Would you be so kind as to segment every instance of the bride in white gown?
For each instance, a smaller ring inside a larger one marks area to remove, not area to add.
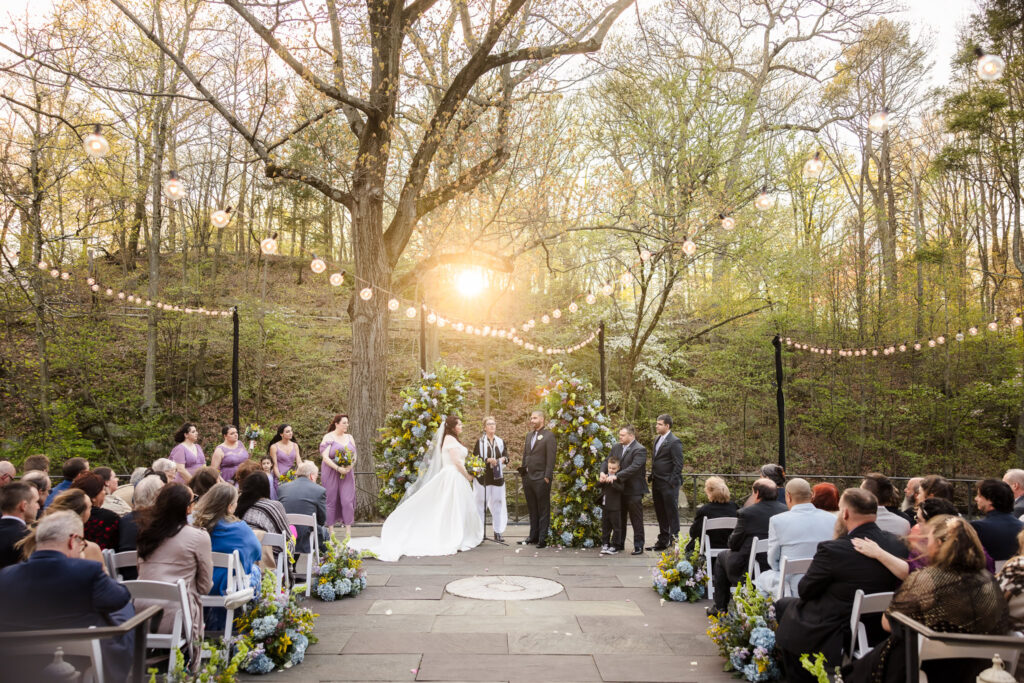
[[[462,431],[462,421],[454,416],[448,416],[430,444],[417,480],[409,487],[400,503],[383,524],[380,537],[351,538],[349,548],[372,551],[381,561],[397,561],[402,555],[419,556],[447,555],[471,549],[482,542],[484,529],[471,485],[472,478],[464,467],[468,449],[459,442],[458,437]]]

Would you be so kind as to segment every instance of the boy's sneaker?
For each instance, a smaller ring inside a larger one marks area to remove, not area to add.
[[[609,547],[607,551],[603,551],[605,552],[605,554],[611,555],[618,554],[619,551],[616,547],[612,546],[613,547]]]
[[[603,545],[602,545],[600,550],[600,554],[607,554],[608,550],[609,550],[610,546],[606,544],[605,544]]]

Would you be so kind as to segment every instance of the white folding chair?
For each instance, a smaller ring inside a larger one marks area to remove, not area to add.
[[[226,617],[223,636],[225,642],[230,641],[232,628],[234,611],[252,599],[254,591],[247,581],[244,588],[239,588],[238,568],[240,567],[240,560],[237,550],[230,553],[211,552],[213,568],[224,568],[227,573],[224,595],[204,595],[201,599],[204,607],[221,608],[226,609]]]
[[[851,640],[849,652],[852,659],[859,659],[871,651],[872,647],[868,644],[866,628],[861,621],[861,617],[868,614],[875,614],[885,612],[889,605],[893,596],[893,592],[884,592],[865,594],[862,589],[858,589],[855,594],[850,619]]]
[[[734,529],[738,521],[736,517],[725,517],[712,519],[705,518],[703,522],[700,545],[700,552],[705,558],[705,573],[708,580],[707,593],[708,599],[713,599],[714,593],[712,566],[712,560],[729,548],[725,547],[711,547],[708,532],[713,530]]]
[[[164,615],[170,610],[176,610],[170,633],[148,633],[147,638],[147,649],[165,649],[170,651],[186,649],[192,638],[192,618],[187,591],[184,580],[180,578],[176,583],[139,580],[124,581],[123,584],[131,593],[133,600],[141,599],[166,603],[164,607]]]
[[[780,577],[775,599],[778,600],[786,596],[788,586],[789,578],[806,573],[814,558],[807,558],[791,559],[783,556],[781,562],[779,571]],[[791,597],[799,597],[795,595]]]
[[[994,560],[995,568],[995,573],[998,574],[1006,564],[1008,560]]]
[[[1017,666],[1021,649],[1024,649],[1024,634],[1018,631],[1011,632],[1005,635],[986,635],[937,632],[901,613],[895,611],[892,615],[893,626],[902,625],[910,632],[904,634],[908,637],[916,636],[918,666],[925,661],[958,658],[991,661],[994,655],[998,654],[1003,661],[1007,672],[1013,674]],[[925,673],[919,667],[918,671],[907,671],[907,680],[927,681]]]
[[[756,579],[761,574],[760,564],[756,561],[757,554],[768,553],[769,543],[769,539],[760,539],[756,536],[752,538],[750,555],[748,561],[748,567],[747,572],[752,580]]]
[[[272,547],[277,554],[275,572],[276,591],[280,591],[283,585],[287,585],[289,580],[289,566],[286,540],[283,534],[270,533],[266,533],[261,540],[262,546]]]
[[[137,569],[138,565],[138,559],[137,550],[114,552],[111,559],[113,571],[112,577],[120,581],[123,580],[120,570],[127,567],[132,567]]]
[[[295,565],[295,577],[304,576],[305,580],[305,596],[310,596],[313,579],[313,571],[319,564],[319,550],[318,529],[316,519],[314,515],[307,514],[289,513],[287,517],[288,524],[296,526],[310,527],[310,552],[298,554]]]
[[[19,646],[19,651],[25,655],[54,655],[59,647],[65,657],[76,657],[87,658],[90,662],[89,668],[84,671],[81,678],[82,683],[105,683],[105,677],[100,639],[92,640],[75,640],[63,642],[58,640],[38,642]],[[96,628],[94,625],[89,628]]]

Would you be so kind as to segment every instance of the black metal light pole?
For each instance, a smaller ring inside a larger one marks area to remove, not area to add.
[[[239,429],[241,429],[240,420],[239,383],[239,319],[237,305],[232,310],[233,332],[232,365],[232,392],[233,414],[233,424]]]
[[[785,402],[783,388],[782,342],[779,335],[775,335],[772,341],[772,343],[775,348],[775,368],[777,391],[776,395],[778,416],[779,434],[779,464],[784,470],[786,466],[786,450],[785,439],[786,435],[785,424]]]
[[[599,324],[599,348],[600,370],[600,386],[602,410],[607,416],[606,381],[605,331],[605,323],[602,319]]]

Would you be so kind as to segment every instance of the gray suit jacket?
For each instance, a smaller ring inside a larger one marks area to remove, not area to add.
[[[296,479],[280,486],[278,492],[278,499],[287,513],[314,515],[319,525],[323,525],[326,519],[326,489],[312,481],[307,477],[297,477]],[[309,552],[308,527],[296,527],[298,537],[296,543],[296,552]],[[326,530],[318,526],[318,533],[322,539],[326,537]]]

